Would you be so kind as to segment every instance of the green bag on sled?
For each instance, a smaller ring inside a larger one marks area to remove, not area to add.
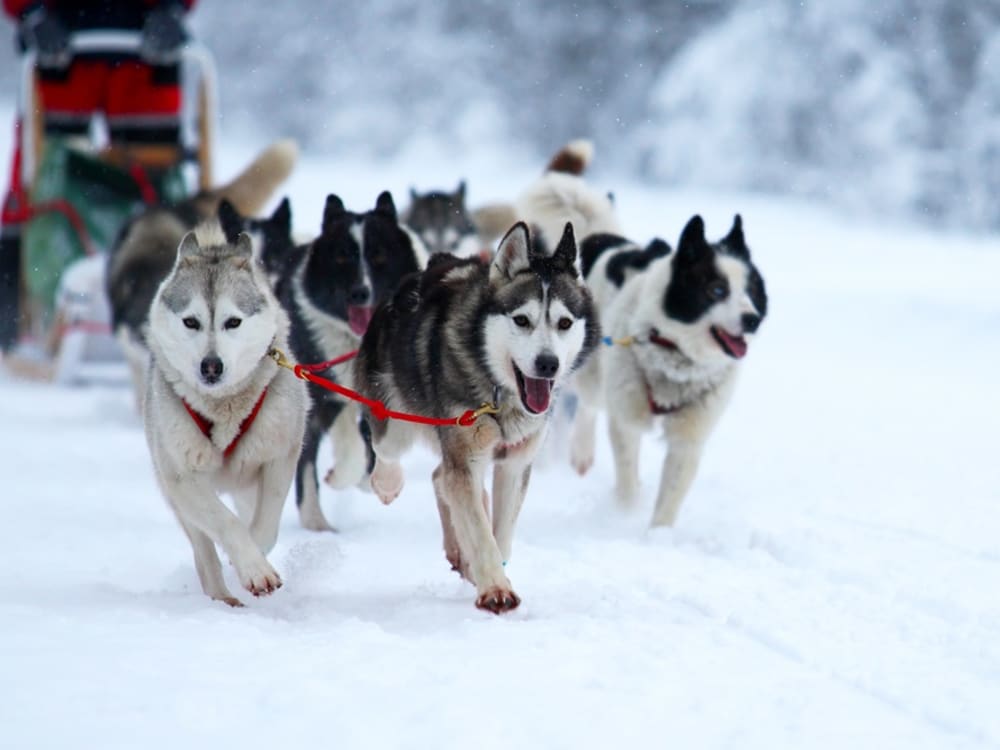
[[[70,263],[86,254],[83,239],[65,212],[52,209],[54,202],[67,202],[79,217],[95,252],[107,252],[130,216],[144,205],[141,187],[128,172],[101,160],[95,155],[69,147],[60,139],[48,138],[31,191],[31,203],[38,211],[26,225],[22,237],[23,272],[29,303],[46,320],[50,319],[60,276]],[[150,174],[150,182],[161,202],[172,203],[183,199],[187,193],[181,167],[177,166],[159,174]]]

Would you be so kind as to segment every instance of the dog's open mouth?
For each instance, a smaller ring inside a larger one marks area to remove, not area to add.
[[[714,326],[710,329],[714,338],[726,354],[736,359],[740,359],[744,357],[747,351],[748,347],[746,340],[741,336],[733,336],[719,326]]]
[[[519,393],[522,403],[527,410],[534,414],[544,413],[549,408],[554,380],[542,378],[532,378],[524,375],[518,367],[514,364],[514,370],[518,385]]]
[[[348,323],[352,332],[361,337],[365,333],[373,315],[374,306],[367,306],[353,305],[348,307]]]

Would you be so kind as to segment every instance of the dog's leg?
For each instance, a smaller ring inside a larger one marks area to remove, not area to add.
[[[307,529],[318,531],[334,531],[334,527],[326,520],[319,503],[319,487],[316,468],[318,449],[323,433],[315,415],[310,415],[308,419],[300,456],[297,464],[295,481],[296,485],[296,497],[301,526]]]
[[[513,531],[524,500],[531,472],[531,463],[526,466],[521,462],[506,461],[495,464],[493,478],[493,533],[504,564],[510,559],[512,546]]]
[[[334,465],[325,476],[324,482],[335,489],[341,489],[356,486],[364,477],[367,467],[367,447],[360,433],[358,423],[358,407],[353,403],[346,405],[334,422],[330,432],[334,453]]]
[[[254,487],[240,489],[231,493],[237,516],[245,525],[249,526],[254,516],[258,502],[258,490]]]
[[[594,463],[597,407],[601,402],[602,397],[600,360],[598,351],[583,367],[576,375],[574,383],[578,396],[578,402],[572,424],[570,439],[570,458],[571,464],[578,474],[583,475],[587,473]]]
[[[650,526],[672,526],[675,520],[681,504],[696,474],[701,456],[701,444],[670,442],[667,456],[664,460],[656,503]]]
[[[615,462],[616,476],[616,498],[620,506],[624,508],[630,508],[634,505],[638,496],[639,486],[639,478],[638,463],[641,438],[641,432],[630,427],[612,413],[608,414],[609,435]]]
[[[295,472],[295,460],[298,452],[297,448],[284,457],[270,462],[262,467],[257,487],[257,501],[252,520],[249,526],[250,534],[263,554],[267,555],[273,548],[277,540],[283,506]]]
[[[260,551],[247,529],[223,503],[205,480],[199,477],[182,480],[163,480],[164,492],[179,516],[205,534],[213,541],[221,546],[232,562],[243,586],[255,596],[271,593],[281,586],[281,579]]]
[[[448,561],[451,565],[452,570],[458,572],[462,578],[472,582],[466,561],[462,558],[461,551],[447,505],[442,500],[436,493],[436,498],[442,529],[444,550]]]
[[[571,435],[570,454],[571,464],[578,474],[583,475],[587,473],[594,463],[596,418],[597,412],[585,404],[584,399],[581,398],[574,418]]]
[[[372,488],[383,504],[390,504],[401,492],[404,480],[400,458],[409,447],[413,439],[412,431],[406,426],[394,421],[386,423],[377,423],[372,426],[373,449],[376,457],[370,481]]]
[[[516,608],[520,602],[503,570],[502,558],[482,502],[483,475],[485,459],[482,455],[469,459],[467,451],[462,453],[468,446],[460,443],[449,448],[446,437],[442,442],[443,461],[433,472],[433,482],[437,498],[447,509],[463,560],[468,568],[468,572],[477,588],[476,606],[498,614]]]
[[[732,379],[703,400],[687,407],[666,419],[665,430],[668,446],[668,453],[663,464],[656,504],[651,522],[652,526],[673,525],[682,502],[697,472],[704,444],[722,412],[732,388]]]
[[[183,530],[191,543],[196,570],[204,593],[214,600],[221,601],[233,607],[243,607],[242,603],[230,593],[224,581],[221,563],[214,543],[210,537],[196,527],[184,521],[180,514],[176,514]]]

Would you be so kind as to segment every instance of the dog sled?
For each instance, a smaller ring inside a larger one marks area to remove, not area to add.
[[[190,42],[182,47],[180,61],[181,88],[180,139],[179,145],[101,144],[100,121],[91,127],[91,138],[46,136],[35,55],[29,51],[23,58],[10,187],[0,218],[0,347],[5,359],[23,373],[62,380],[75,380],[86,363],[116,361],[121,356],[110,330],[110,313],[105,294],[104,272],[107,255],[122,227],[137,210],[150,205],[176,202],[211,184],[213,135],[216,112],[216,72],[213,57],[202,45]],[[75,33],[70,44],[74,55],[90,52],[136,54],[141,41],[138,32],[99,32]]]

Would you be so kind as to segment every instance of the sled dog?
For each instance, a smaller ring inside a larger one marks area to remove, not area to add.
[[[520,601],[505,573],[504,564],[510,558],[514,526],[528,487],[533,457],[544,436],[549,412],[565,379],[587,359],[599,340],[599,325],[590,296],[575,267],[576,247],[569,224],[551,256],[532,248],[527,226],[518,223],[505,235],[492,262],[441,255],[433,257],[427,270],[407,278],[391,301],[378,308],[364,337],[354,367],[355,387],[368,398],[382,401],[389,409],[439,417],[456,416],[487,401],[499,407],[496,414],[480,416],[472,426],[429,427],[391,419],[381,422],[365,407],[376,458],[370,485],[384,503],[390,503],[403,490],[401,455],[421,436],[440,449],[441,462],[432,475],[443,531],[445,555],[454,569],[477,587],[476,607],[499,613],[516,608]],[[484,485],[488,463],[493,462],[492,503]]]
[[[375,208],[365,213],[348,212],[338,195],[327,196],[320,235],[302,250],[286,281],[280,282],[284,291],[282,300],[291,318],[291,345],[298,361],[305,363],[325,362],[356,349],[376,305],[392,294],[402,278],[424,266],[427,253],[418,237],[399,222],[391,194],[387,191],[378,196]],[[367,450],[358,429],[358,406],[314,384],[308,384],[313,404],[307,422],[304,444],[296,474],[296,498],[302,526],[316,530],[332,530],[320,507],[316,464],[320,440],[333,427],[334,467],[326,476],[327,483],[339,488],[355,485],[363,479],[370,463]],[[345,383],[351,368],[347,365],[320,373],[325,377]]]
[[[173,268],[179,244],[186,233],[199,223],[215,216],[221,200],[226,199],[243,215],[254,215],[261,210],[274,191],[289,175],[297,157],[297,148],[294,141],[277,141],[266,149],[241,173],[227,184],[195,195],[177,204],[151,207],[134,216],[121,230],[109,255],[106,284],[111,307],[112,328],[121,345],[129,364],[137,395],[142,393],[145,367],[148,355],[143,332],[151,302],[157,289]]]
[[[595,413],[602,404],[607,406],[609,434],[615,462],[617,498],[625,507],[635,502],[639,481],[639,448],[641,433],[662,423],[668,445],[651,525],[672,525],[696,473],[707,437],[723,412],[735,384],[739,366],[768,310],[764,280],[752,261],[738,214],[728,234],[718,242],[707,242],[702,217],[694,216],[684,228],[675,253],[663,240],[654,240],[644,248],[617,235],[598,234],[585,238],[581,244],[582,264],[588,285],[599,305],[603,330],[612,343],[586,365],[575,380],[580,398],[571,438],[571,461],[578,472],[584,474],[593,463]]]
[[[276,295],[280,300],[281,290],[281,280],[287,277],[289,271],[296,261],[298,250],[292,236],[292,222],[290,202],[286,196],[269,217],[257,218],[242,215],[232,203],[226,199],[220,201],[218,209],[218,218],[226,238],[230,243],[234,243],[240,233],[246,232],[251,238],[255,257],[262,264]]]
[[[183,237],[172,269],[157,290],[150,306],[147,342],[151,353],[143,411],[144,425],[158,483],[192,545],[196,569],[205,594],[234,606],[241,604],[227,589],[215,545],[220,545],[233,564],[241,585],[255,596],[269,594],[281,586],[281,578],[264,557],[276,542],[281,511],[291,484],[302,442],[307,404],[306,385],[289,370],[280,368],[268,354],[274,348],[287,351],[289,320],[271,290],[261,266],[254,260],[250,236],[241,233],[234,244],[227,241],[217,222],[209,222]],[[219,498],[219,492],[232,494],[238,513],[232,513]]]
[[[410,205],[401,216],[403,222],[420,236],[429,254],[447,253],[462,257],[466,257],[482,252],[486,246],[480,239],[467,209],[465,200],[466,186],[462,180],[454,192],[434,191],[419,193],[415,189],[410,189]]]

